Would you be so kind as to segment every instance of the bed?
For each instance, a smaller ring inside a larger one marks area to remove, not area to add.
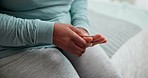
[[[146,73],[148,69],[148,57],[147,59],[148,53],[148,31],[148,13],[146,10],[140,9],[131,5],[127,3],[113,3],[108,1],[90,0],[89,1],[89,19],[90,19],[92,35],[95,34],[99,33],[104,35],[107,38],[108,42],[109,43],[100,45],[105,52],[110,58],[113,64],[117,67],[118,71],[122,74],[124,78],[148,78],[148,74]]]

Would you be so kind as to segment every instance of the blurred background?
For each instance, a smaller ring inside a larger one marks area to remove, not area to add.
[[[148,19],[148,0],[89,0],[89,9],[99,13],[103,14],[117,18],[128,21],[135,24],[140,26],[141,27],[145,27],[147,25]]]
[[[148,0],[88,0],[88,4],[89,16],[91,27],[92,35],[95,34],[101,34],[107,38],[108,42],[105,44],[100,45],[103,49],[106,54],[108,55],[112,62],[123,76],[123,78],[148,78],[148,73],[147,75],[148,69],[148,23]]]
[[[98,1],[104,1],[108,2],[106,1],[110,2],[108,1],[112,2],[110,1],[116,2],[123,3],[121,2],[126,2],[141,8],[148,10],[148,0],[95,0]]]
[[[129,3],[134,5],[143,9],[148,10],[148,0],[111,0],[111,1],[124,2],[129,2]]]

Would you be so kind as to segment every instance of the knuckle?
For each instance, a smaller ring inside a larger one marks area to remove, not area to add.
[[[82,53],[85,53],[86,50],[84,49],[83,48]]]
[[[83,43],[79,45],[81,45],[81,48],[85,49],[87,45],[87,43]]]
[[[80,51],[83,53],[85,53],[85,50]]]
[[[85,49],[82,49],[78,51],[81,53],[82,55],[85,51]]]

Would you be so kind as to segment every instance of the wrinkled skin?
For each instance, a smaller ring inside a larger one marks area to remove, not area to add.
[[[105,38],[98,34],[98,35],[93,36],[89,36],[86,30],[82,28],[76,28],[71,25],[67,24],[55,23],[54,26],[53,42],[53,44],[62,49],[66,51],[66,52],[70,52],[70,53],[75,55],[79,57],[80,56],[84,53],[87,47],[93,46],[97,44],[105,43],[106,42]]]

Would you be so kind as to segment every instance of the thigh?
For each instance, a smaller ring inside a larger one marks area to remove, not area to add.
[[[81,78],[121,78],[115,68],[112,64],[107,56],[104,52],[100,47],[101,46],[93,46],[95,47],[88,48],[84,54],[80,57],[77,57],[72,55],[65,52],[63,52],[71,62],[75,68]]]
[[[35,49],[27,50],[18,54],[8,57],[1,59],[0,58],[0,62],[2,62],[3,62],[3,64],[1,63],[0,72],[0,78],[79,78],[78,74],[77,73],[69,61],[58,49],[54,48],[43,48],[37,49],[37,48]],[[10,61],[6,63],[5,61]],[[11,60],[12,59],[14,60]]]

